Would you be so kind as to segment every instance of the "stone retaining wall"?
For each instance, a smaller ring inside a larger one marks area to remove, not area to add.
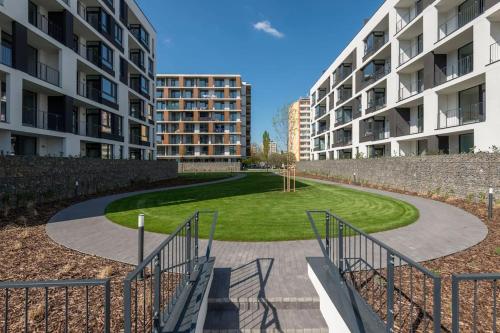
[[[204,172],[241,172],[241,162],[179,162],[178,169],[179,173]]]
[[[6,207],[24,207],[30,203],[37,203],[50,202],[82,195],[92,194],[126,187],[137,184],[153,182],[177,177],[177,162],[173,161],[108,160],[93,159],[25,156],[0,156],[0,210]]]
[[[302,173],[340,179],[385,186],[396,189],[422,193],[429,193],[447,196],[452,196],[473,199],[484,199],[489,187],[493,187],[497,193],[500,193],[500,154],[477,153],[477,154],[435,155],[429,156],[342,160],[306,161],[297,163],[297,171]]]

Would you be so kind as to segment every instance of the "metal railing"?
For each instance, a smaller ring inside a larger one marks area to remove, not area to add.
[[[315,109],[315,118],[319,118],[326,114],[327,112],[327,108],[324,106],[317,106]]]
[[[307,211],[307,215],[324,256],[328,261],[332,270],[337,270],[348,287],[362,297],[373,314],[379,318],[388,332],[441,332],[441,277],[423,266],[345,221],[328,211]],[[318,229],[319,224],[316,219],[320,215],[322,230]]]
[[[364,55],[363,57],[363,61],[364,61],[370,56],[376,52],[383,46],[388,42],[388,38],[386,34],[383,35],[385,36],[376,38],[372,45],[368,47],[365,47]]]
[[[384,96],[378,98],[369,100],[367,106],[367,110],[366,108],[365,113],[371,113],[383,108],[386,106],[386,97]]]
[[[29,74],[43,81],[47,82],[56,86],[60,86],[60,73],[58,70],[40,62],[28,62],[27,70],[28,74]]]
[[[500,60],[500,46],[499,42],[496,42],[490,45],[490,64],[496,62]]]
[[[438,27],[438,41],[442,39],[464,26],[483,13],[484,7],[483,0],[479,0],[473,4],[463,9]]]
[[[399,101],[409,98],[418,94],[422,92],[424,88],[422,80],[411,80],[410,85],[409,87],[401,86],[399,92]]]
[[[422,40],[418,40],[413,42],[412,42],[410,46],[404,49],[400,49],[399,60],[399,66],[403,65],[423,52],[423,42]]]
[[[391,65],[390,61],[387,61],[384,66],[381,67],[372,73],[371,75],[364,77],[360,84],[360,88],[362,89],[373,83],[374,83],[387,75],[391,72]]]
[[[396,23],[396,33],[400,32],[401,30],[409,24],[422,12],[423,8],[423,2],[416,2],[414,6],[408,8],[408,12],[399,19]]]
[[[149,138],[139,135],[130,134],[130,138],[129,143],[132,144],[146,146],[150,146]]]
[[[353,95],[352,89],[339,89],[338,92],[338,98],[337,103],[339,104],[343,103],[352,97]]]
[[[39,30],[59,41],[63,41],[63,28],[58,25],[50,20],[44,15],[38,12],[33,15],[28,15],[29,19],[29,23],[37,27]]]
[[[0,308],[3,315],[0,320],[0,324],[4,333],[13,332],[63,332],[75,331],[83,332],[100,331],[110,333],[110,313],[111,309],[110,282],[109,278],[101,280],[75,280],[0,282]]]
[[[183,223],[164,241],[128,275],[124,281],[124,333],[139,332],[161,332],[167,321],[175,316],[179,309],[175,306],[186,298],[190,287],[196,280],[199,273],[200,265],[209,260],[212,241],[218,217],[218,212],[205,212],[197,211]],[[212,214],[212,220],[210,234],[206,252],[201,258],[199,254],[199,243],[198,239],[200,214]]]
[[[439,85],[472,72],[473,70],[473,55],[468,55],[458,60],[458,62],[454,64],[440,68],[436,66],[435,69],[435,75],[434,79],[435,81],[435,85]]]
[[[22,123],[24,126],[28,126],[36,128],[57,131],[61,132],[65,130],[63,117],[61,115],[28,107],[24,106],[22,108]]]
[[[485,121],[485,106],[483,102],[479,103],[473,104],[438,112],[438,120],[437,118],[438,129],[442,129],[452,127],[460,126]]]
[[[498,305],[500,294],[500,290],[497,284],[500,279],[500,273],[486,273],[484,274],[468,274],[452,275],[452,333],[458,333],[462,330],[464,332],[496,332],[500,331],[500,323],[498,320]],[[465,293],[464,288],[467,283],[472,285],[466,299],[472,299],[472,304],[463,304],[460,299],[460,286],[462,285],[462,293]],[[460,325],[461,321],[460,316],[465,313],[472,314],[472,322]],[[472,298],[469,293],[472,288]],[[491,314],[491,321],[488,319]]]
[[[350,122],[353,120],[352,111],[341,111],[336,114],[335,122],[335,126],[339,126]]]

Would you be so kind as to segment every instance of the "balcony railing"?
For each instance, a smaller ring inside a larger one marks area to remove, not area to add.
[[[500,46],[499,42],[496,42],[490,45],[490,64],[496,62],[500,60]]]
[[[343,103],[349,99],[353,96],[352,91],[352,89],[340,89],[338,92],[338,104],[339,104]]]
[[[401,16],[401,17],[396,23],[396,34],[400,31],[410,23],[422,12],[423,8],[423,3],[421,0],[420,2],[416,2],[414,6],[409,8],[407,13]]]
[[[373,83],[374,83],[381,79],[387,75],[391,72],[391,66],[390,62],[386,62],[386,64],[382,67],[377,70],[370,75],[365,77],[361,82],[360,87],[362,89]]]
[[[339,135],[337,138],[337,135],[334,139],[334,141],[332,144],[332,148],[342,147],[344,146],[348,146],[352,144],[352,134],[348,132],[350,134],[345,134],[342,136]]]
[[[140,135],[138,135],[130,134],[130,144],[145,146],[150,146],[150,143],[148,139],[147,138]]]
[[[385,107],[386,105],[386,98],[387,97],[383,96],[369,101],[365,113],[371,113],[381,109]]]
[[[477,0],[474,4],[467,7],[463,9],[458,13],[439,26],[438,31],[438,41],[442,39],[464,26],[483,13],[484,7],[483,0]]]
[[[368,57],[372,55],[376,52],[389,41],[386,35],[384,35],[384,37],[377,38],[370,47],[366,47],[365,49],[365,53],[363,57],[363,61],[365,61]]]
[[[458,60],[457,64],[451,64],[450,66],[446,66],[442,68],[436,67],[435,70],[435,85],[439,85],[472,72],[473,70],[473,55],[469,55]]]
[[[60,74],[58,70],[51,67],[43,63],[39,62],[28,62],[28,68],[27,73],[41,80],[60,87]]]
[[[409,98],[418,94],[422,92],[424,88],[422,80],[412,80],[410,86],[411,87],[403,87],[405,86],[400,87],[399,94],[399,101]]]
[[[317,108],[316,106],[315,114],[315,118],[319,118],[326,114],[327,110],[326,111],[326,107],[322,106],[318,106]]]
[[[23,106],[22,111],[22,123],[24,126],[28,126],[36,128],[49,130],[62,132],[65,130],[64,125],[64,120],[61,115],[28,107]]]
[[[485,121],[485,113],[484,104],[485,103],[481,102],[476,104],[468,105],[453,109],[438,112],[438,120],[437,118],[438,129],[442,129],[446,128],[459,126],[481,122]]]
[[[335,126],[339,126],[348,123],[353,120],[351,112],[340,112],[337,116],[335,120]]]
[[[423,49],[423,44],[422,39],[417,40],[419,41],[414,42],[408,47],[404,49],[400,50],[399,61],[399,66],[400,66],[406,63],[417,56],[418,55],[422,53]]]
[[[46,16],[38,12],[33,15],[28,15],[29,19],[29,23],[37,27],[39,30],[59,41],[63,41],[63,31],[61,27],[47,18]]]

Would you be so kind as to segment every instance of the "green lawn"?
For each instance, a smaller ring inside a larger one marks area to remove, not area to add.
[[[308,239],[315,238],[307,218],[305,211],[315,209],[330,209],[334,213],[369,233],[396,228],[412,223],[418,218],[418,210],[410,204],[387,197],[349,189],[338,186],[324,185],[309,181],[297,182],[297,193],[282,193],[282,177],[264,173],[248,173],[244,179],[211,185],[203,185],[198,187],[146,194],[125,198],[111,203],[106,210],[106,216],[113,221],[122,225],[135,228],[138,214],[145,213],[146,230],[168,234],[196,210],[219,210],[219,218],[214,239],[237,241],[270,241]],[[207,218],[200,221],[200,237],[208,238],[211,221]]]

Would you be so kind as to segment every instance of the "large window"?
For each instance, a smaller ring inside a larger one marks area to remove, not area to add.
[[[115,23],[113,28],[114,30],[114,39],[117,44],[122,45],[123,39],[123,30],[119,25]]]
[[[113,60],[113,50],[103,43],[101,45],[101,60],[103,65],[108,68],[112,70],[114,61]]]
[[[0,57],[2,64],[12,67],[12,36],[2,31],[1,40],[1,53]]]
[[[102,98],[108,101],[115,103],[117,103],[117,85],[113,82],[103,77],[102,80]]]
[[[474,134],[472,133],[466,133],[468,134],[463,134],[459,136],[459,153],[469,153],[473,152],[474,146]]]

